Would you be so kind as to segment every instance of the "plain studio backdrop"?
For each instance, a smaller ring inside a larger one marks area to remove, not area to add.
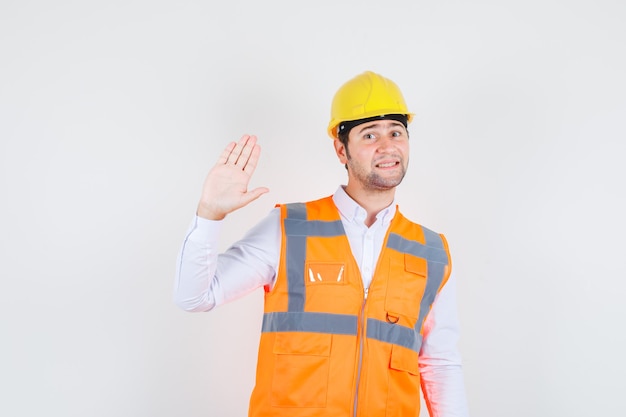
[[[333,94],[344,81],[368,69],[397,81],[415,118],[411,126],[411,160],[408,173],[396,196],[405,215],[448,236],[458,290],[465,376],[471,415],[485,417],[626,415],[624,402],[626,294],[624,249],[626,102],[626,4],[622,1],[313,1],[12,1],[0,2],[0,277],[0,416],[245,416],[253,383],[262,310],[262,290],[209,313],[185,313],[171,302],[176,256],[193,216],[204,178],[226,144],[246,133],[258,135],[263,152],[252,186],[267,185],[272,191],[226,220],[221,241],[224,249],[270,211],[275,203],[307,200],[331,194],[347,177],[325,132]]]

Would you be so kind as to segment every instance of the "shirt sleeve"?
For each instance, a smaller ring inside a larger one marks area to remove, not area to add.
[[[469,417],[462,367],[461,356],[457,346],[459,335],[459,325],[456,302],[456,281],[453,274],[439,293],[428,316],[424,325],[424,334],[419,363],[423,395],[431,417]]]
[[[245,236],[220,254],[218,248],[218,242],[222,221],[212,221],[195,216],[184,240],[178,256],[174,290],[174,303],[183,310],[193,312],[208,311],[220,305],[237,299],[263,286],[273,284],[277,271],[281,238],[280,225],[280,210],[276,207],[259,223],[247,232]]]

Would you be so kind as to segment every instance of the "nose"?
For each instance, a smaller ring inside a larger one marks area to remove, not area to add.
[[[387,134],[382,136],[378,142],[378,149],[376,149],[380,152],[383,152],[396,147],[396,140],[391,134]]]

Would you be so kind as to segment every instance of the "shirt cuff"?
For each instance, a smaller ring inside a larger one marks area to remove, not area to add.
[[[222,228],[223,220],[211,220],[200,217],[196,215],[192,222],[188,236],[188,240],[198,243],[212,243],[216,241]]]

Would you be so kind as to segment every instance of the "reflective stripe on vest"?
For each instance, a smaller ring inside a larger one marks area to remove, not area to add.
[[[307,220],[306,206],[302,203],[287,204],[287,216],[284,220],[286,248],[288,299],[288,311],[264,313],[262,332],[305,332],[350,335],[357,336],[358,316],[304,311],[305,297],[305,281],[304,276],[306,252],[306,242],[308,237],[333,237],[346,235],[341,220],[329,221]],[[426,259],[428,267],[428,278],[420,306],[418,321],[413,329],[400,325],[371,318],[367,319],[367,337],[384,342],[397,345],[419,352],[422,344],[421,328],[444,278],[445,268],[448,264],[448,256],[441,237],[436,233],[422,226],[426,244],[410,240],[391,232],[387,239],[386,247],[401,253]]]
[[[303,274],[306,254],[306,241],[307,237],[327,237],[344,235],[345,233],[341,220],[329,222],[321,221],[307,221],[306,205],[302,203],[293,203],[287,205],[287,217],[284,221],[285,228],[286,244],[287,275],[289,296],[288,303],[288,312],[300,312],[304,311],[304,307],[305,287]]]
[[[418,242],[408,240],[396,234],[390,234],[388,238],[387,247],[402,253],[407,253],[427,260],[428,270],[428,279],[425,291],[421,301],[418,319],[416,323],[415,330],[419,332],[425,319],[425,316],[434,301],[445,274],[445,268],[448,264],[448,256],[443,244],[441,237],[436,233],[422,226],[426,244],[424,245]]]
[[[264,314],[262,328],[262,332],[304,332],[355,335],[357,334],[357,316],[347,315],[313,312],[273,312]]]

